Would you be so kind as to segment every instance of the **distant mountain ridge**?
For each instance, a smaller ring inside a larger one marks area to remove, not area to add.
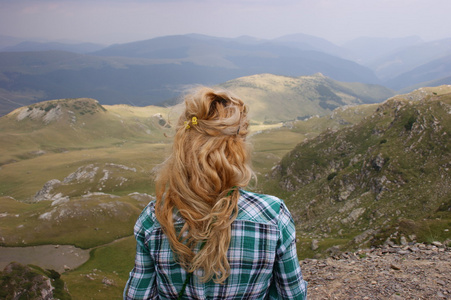
[[[402,75],[418,67],[425,66],[435,60],[445,57],[449,57],[451,54],[451,38],[431,42],[417,43],[407,47],[399,48],[383,56],[375,57],[365,65],[375,71],[379,78],[385,81]],[[444,68],[449,76],[450,72],[449,68]],[[433,78],[434,79],[438,79],[441,77]]]
[[[0,35],[0,50],[6,47],[13,46],[18,44],[24,41],[24,39],[10,36]]]
[[[434,85],[451,84],[451,80],[449,78],[451,75],[449,70],[451,70],[451,47],[450,49],[450,54],[445,56],[440,57],[420,66],[414,68],[408,71],[389,80],[386,85],[391,88],[398,89],[409,84],[412,86],[418,85],[422,85],[425,83],[430,83],[434,81],[438,81],[439,83]]]
[[[354,60],[364,65],[367,65],[378,58],[386,56],[401,50],[402,49],[407,49],[423,44],[424,42],[419,36],[409,36],[402,38],[394,38],[372,37],[362,37],[354,39],[343,44],[342,47],[348,50],[354,58]]]
[[[178,96],[187,87],[197,84],[214,85],[240,77],[264,73],[297,77],[319,73],[338,81],[378,84],[383,83],[392,89],[408,91],[435,81],[446,84],[451,74],[448,64],[442,64],[439,72],[434,60],[447,58],[451,52],[449,39],[430,42],[424,42],[416,37],[394,39],[362,38],[339,46],[320,38],[303,34],[293,34],[270,40],[261,39],[245,36],[234,38],[225,38],[195,34],[164,36],[142,41],[113,45],[86,54],[87,48],[94,49],[101,46],[96,45],[26,42],[9,37],[0,37],[0,45],[6,45],[0,55],[0,114],[20,106],[49,99],[86,97],[98,99],[102,104],[115,104],[122,103],[141,106],[160,103]],[[15,51],[21,52],[4,52],[6,48]],[[1,106],[10,107],[5,110]]]
[[[54,51],[56,50],[61,51],[65,51],[77,53],[87,53],[97,51],[105,47],[106,46],[92,43],[69,44],[58,42],[46,42],[48,43],[40,42],[34,42],[26,41],[20,43],[16,45],[5,47],[0,50],[3,52],[14,52],[47,51]]]
[[[15,52],[0,52],[0,99],[11,99],[22,104],[51,99],[87,97],[97,99],[103,104],[115,104],[122,103],[143,106],[160,103],[176,96],[189,85],[196,84],[213,85],[240,77],[263,73],[270,73],[287,76],[296,76],[309,75],[320,72],[326,76],[342,81],[354,81],[376,83],[377,79],[369,69],[350,61],[318,51],[304,50],[265,40],[261,40],[244,37],[233,39],[219,38],[192,34],[190,35],[161,37],[132,43],[114,45],[88,55],[57,51]]]
[[[167,62],[167,60],[174,60],[180,63],[187,62],[212,67],[221,67],[233,69],[241,69],[248,75],[260,73],[271,73],[279,75],[292,76],[309,75],[320,72],[337,80],[352,81],[357,79],[356,75],[360,73],[360,82],[377,83],[377,78],[372,75],[370,71],[354,63],[311,48],[304,49],[296,47],[287,46],[281,43],[264,40],[254,40],[239,38],[235,39],[219,38],[192,34],[177,36],[167,36],[125,44],[113,45],[92,54],[99,56],[145,58]],[[246,68],[253,71],[245,72]]]
[[[263,73],[269,73],[294,76],[309,75],[319,72],[329,77],[345,81],[377,81],[371,71],[354,63],[319,52],[309,51],[302,51],[287,47],[275,46],[268,44],[264,47],[250,43],[244,45],[206,37],[177,36],[121,45],[112,46],[104,50],[109,56],[98,56],[56,51],[34,52],[4,52],[0,54],[0,102],[11,107],[14,103],[4,100],[13,98],[18,103],[24,104],[49,99],[86,97],[98,99],[102,104],[117,104],[121,103],[142,106],[161,103],[166,100],[176,97],[189,86],[195,84],[215,85],[239,77]]]
[[[288,46],[290,46],[305,50],[319,51],[346,59],[352,60],[352,53],[348,48],[336,45],[324,39],[309,35],[300,33],[296,34],[287,35],[277,38],[270,40],[273,42],[279,43]]]

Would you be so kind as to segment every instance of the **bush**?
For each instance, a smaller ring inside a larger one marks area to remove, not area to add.
[[[408,120],[406,124],[404,126],[407,131],[410,131],[412,128],[414,123],[416,122],[416,118],[413,116],[411,116]]]
[[[334,173],[329,174],[327,178],[327,180],[331,181],[329,180],[331,180],[339,174],[336,172],[332,172]]]

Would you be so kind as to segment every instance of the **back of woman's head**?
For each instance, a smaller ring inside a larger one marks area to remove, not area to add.
[[[157,198],[156,215],[180,264],[190,272],[200,268],[204,273],[204,281],[214,277],[216,282],[222,282],[228,277],[230,270],[226,255],[231,235],[231,224],[236,217],[239,194],[237,188],[246,186],[253,175],[250,165],[250,157],[246,139],[248,132],[247,108],[241,100],[225,91],[218,92],[208,88],[202,88],[185,97],[185,107],[177,123],[172,154],[164,163],[157,177]],[[176,231],[172,212],[177,212],[185,221],[182,229]],[[202,249],[196,253],[194,249],[203,243]]]

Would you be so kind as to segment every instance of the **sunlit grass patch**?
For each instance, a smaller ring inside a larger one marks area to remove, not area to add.
[[[125,286],[129,273],[133,269],[136,244],[133,235],[114,242],[108,245],[101,246],[91,251],[90,258],[87,262],[75,270],[64,273],[62,276],[68,287],[73,299],[122,299],[122,292]]]

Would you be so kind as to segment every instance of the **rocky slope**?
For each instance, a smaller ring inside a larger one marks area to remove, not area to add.
[[[417,236],[423,241],[439,238],[443,240],[450,235],[451,219],[451,152],[451,94],[440,95],[437,91],[421,90],[411,94],[392,98],[381,104],[374,114],[355,125],[338,131],[330,130],[313,139],[305,141],[284,157],[279,165],[274,168],[266,187],[266,192],[279,194],[286,199],[298,224],[298,232],[307,256],[326,250],[333,246],[345,248],[384,242],[387,238],[398,240],[402,237]]]

